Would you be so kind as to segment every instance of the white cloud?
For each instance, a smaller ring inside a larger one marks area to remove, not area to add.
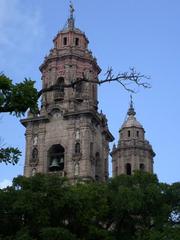
[[[7,186],[11,186],[12,185],[12,181],[8,180],[9,179],[5,179],[1,181],[0,184],[0,189],[6,188]]]
[[[41,18],[41,12],[39,8],[35,5],[30,8],[24,1],[16,0],[0,0],[0,48],[2,49],[10,48],[11,52],[15,48],[19,47],[19,51],[31,51],[31,46],[32,48],[35,42],[36,44],[41,37],[43,33],[43,28]]]

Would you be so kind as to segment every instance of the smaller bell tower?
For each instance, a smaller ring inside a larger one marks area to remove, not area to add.
[[[117,147],[114,145],[111,153],[112,159],[113,177],[123,174],[131,175],[136,170],[147,171],[145,172],[153,173],[153,158],[155,154],[149,142],[145,138],[145,131],[143,127],[137,120],[135,116],[136,114],[133,104],[132,97],[131,95],[130,107],[127,113],[127,118],[121,127],[119,131],[119,139]]]

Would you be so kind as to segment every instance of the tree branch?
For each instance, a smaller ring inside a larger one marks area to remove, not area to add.
[[[132,88],[128,87],[128,85],[133,84],[134,84],[139,87],[150,88],[151,88],[151,85],[147,82],[142,80],[146,79],[147,80],[151,78],[147,76],[138,72],[133,68],[130,68],[130,72],[127,72],[119,73],[115,76],[113,73],[112,67],[110,67],[105,74],[106,78],[102,80],[97,80],[99,79],[92,80],[87,78],[83,72],[83,78],[72,81],[68,84],[64,84],[60,86],[57,84],[53,85],[48,88],[45,88],[39,91],[38,96],[39,97],[43,94],[41,93],[48,92],[54,90],[61,90],[59,89],[63,87],[66,88],[73,88],[78,84],[82,82],[87,82],[96,84],[101,85],[108,82],[116,82],[120,84],[124,89],[130,92],[135,93],[136,91]]]

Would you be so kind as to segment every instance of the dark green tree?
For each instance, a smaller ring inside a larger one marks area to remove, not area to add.
[[[0,239],[33,240],[52,240],[61,239],[66,240],[70,239],[75,240],[127,240],[178,240],[180,235],[180,223],[179,218],[180,214],[179,207],[179,200],[180,184],[176,183],[171,185],[160,183],[155,175],[137,172],[132,176],[121,176],[110,180],[106,183],[88,182],[90,183],[78,183],[73,185],[69,184],[68,180],[54,175],[38,175],[29,178],[21,177],[14,179],[13,186],[0,191],[0,201],[1,205],[0,212]]]
[[[18,117],[23,116],[29,107],[32,113],[36,113],[38,110],[37,102],[38,100],[38,93],[36,89],[34,87],[34,81],[30,80],[31,79],[26,79],[22,82],[21,83],[13,84],[11,79],[10,79],[2,73],[0,75],[0,113],[9,113],[14,115]],[[17,163],[21,154],[21,153],[17,148],[0,146],[0,162],[15,164]]]

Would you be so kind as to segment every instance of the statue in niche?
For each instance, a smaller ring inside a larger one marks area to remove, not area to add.
[[[57,119],[61,117],[62,115],[60,111],[54,111],[53,114],[53,118]]]
[[[78,128],[76,131],[76,138],[75,136],[76,140],[78,140],[80,139],[80,130]]]
[[[36,136],[34,136],[33,141],[33,146],[36,146],[38,141],[38,137]]]
[[[74,175],[77,176],[79,175],[79,165],[76,161],[74,169]]]
[[[32,175],[33,177],[36,173],[36,168],[33,168],[32,171]]]
[[[38,152],[37,148],[34,148],[32,152],[32,157],[31,161],[32,163],[36,163],[38,160]]]

